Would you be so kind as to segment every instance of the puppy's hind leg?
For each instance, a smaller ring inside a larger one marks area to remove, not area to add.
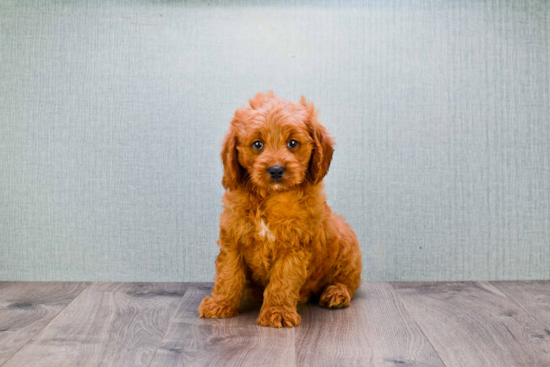
[[[340,258],[327,285],[323,289],[319,301],[320,306],[328,308],[340,308],[347,307],[354,295],[355,291],[359,286],[361,281],[360,278],[362,266],[359,244],[353,230],[342,220],[338,218],[340,231],[339,246],[341,250]]]
[[[334,283],[336,284],[327,285],[324,289],[320,297],[319,301],[319,305],[323,307],[330,308],[343,308],[348,306],[351,300],[351,296],[347,288],[344,284],[340,283]]]
[[[321,307],[332,308],[340,308],[347,307],[354,295],[355,291],[360,286],[361,261],[360,257],[355,257],[353,262],[342,268],[323,289],[319,299],[319,304]]]

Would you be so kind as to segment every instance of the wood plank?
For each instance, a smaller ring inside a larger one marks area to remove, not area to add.
[[[198,317],[198,307],[203,298],[211,293],[212,284],[189,287],[179,309],[163,341],[152,362],[150,367],[185,366],[268,366],[295,366],[295,360],[294,329],[280,329],[261,327],[256,324],[261,304],[245,300],[242,305],[241,314],[235,318],[223,319],[204,319]]]
[[[302,325],[296,329],[296,345],[298,366],[307,366],[445,366],[407,310],[389,283],[364,283],[357,291],[349,306],[344,309],[330,310],[311,304],[305,305],[301,311]]]
[[[550,281],[517,281],[513,282],[506,281],[490,282],[521,307],[527,311],[538,321],[545,326],[544,330],[544,334],[540,334],[539,337],[550,338]]]
[[[148,366],[181,301],[187,287],[186,283],[95,283],[85,290],[51,322],[6,363],[5,367],[26,366]]]
[[[431,283],[392,283],[413,316],[442,359],[448,367],[461,366],[507,366],[546,367],[550,366],[550,339],[538,337],[544,334],[544,327],[529,314],[488,282],[471,282],[461,283],[451,282]]]
[[[40,282],[0,282],[0,367],[14,354],[21,348],[37,333],[42,329],[61,311],[88,286],[88,283],[52,282],[48,283]]]

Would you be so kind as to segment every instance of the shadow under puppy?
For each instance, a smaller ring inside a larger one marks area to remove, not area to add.
[[[206,297],[199,306],[199,316],[207,318],[224,318],[238,315],[243,295],[263,302],[257,322],[261,326],[292,327],[300,324],[301,319],[296,310],[297,302],[306,302],[310,296],[319,297],[320,306],[331,308],[347,307],[360,283],[361,255],[358,241],[351,227],[326,204],[322,180],[328,171],[333,153],[333,141],[325,127],[319,123],[313,104],[308,104],[303,96],[298,104],[286,101],[270,93],[259,93],[249,101],[251,108],[241,108],[236,111],[224,140],[221,156],[224,167],[223,185],[226,189],[220,223],[219,254],[216,260],[216,277],[211,297]]]

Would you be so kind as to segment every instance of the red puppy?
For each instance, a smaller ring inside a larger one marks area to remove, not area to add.
[[[333,141],[326,129],[318,121],[313,104],[307,104],[303,96],[298,104],[286,101],[269,92],[257,94],[250,102],[250,108],[237,109],[225,138],[221,155],[224,166],[223,186],[227,189],[223,199],[224,208],[220,221],[219,254],[217,258],[215,283],[211,297],[206,297],[199,306],[199,316],[207,318],[223,318],[237,316],[244,293],[255,299],[263,299],[263,304],[257,321],[259,325],[275,327],[292,327],[300,324],[301,319],[296,310],[297,302],[307,302],[309,295],[319,296],[321,306],[332,308],[346,307],[360,283],[361,255],[358,241],[352,228],[326,204],[322,180],[329,168],[333,153]]]

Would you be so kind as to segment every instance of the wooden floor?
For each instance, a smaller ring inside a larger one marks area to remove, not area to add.
[[[233,319],[207,320],[198,318],[197,308],[201,300],[210,293],[211,283],[78,283],[0,282],[0,366],[215,366],[219,365],[242,366],[481,366],[499,367],[522,366],[531,367],[550,367],[550,281],[522,282],[364,283],[347,309],[327,310],[313,304],[301,305],[302,326],[290,329],[265,328],[254,324],[261,305],[245,300],[241,315]]]

